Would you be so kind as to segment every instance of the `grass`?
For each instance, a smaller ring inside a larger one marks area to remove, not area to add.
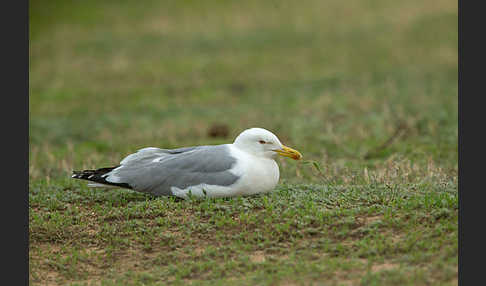
[[[31,285],[229,285],[457,285],[458,249],[457,135],[457,3],[449,0],[394,2],[382,1],[283,1],[144,1],[143,5],[128,1],[30,1],[30,34],[29,271]],[[305,156],[303,162],[280,159],[281,180],[274,192],[265,195],[230,199],[177,200],[173,198],[156,198],[126,190],[88,189],[83,182],[70,179],[71,170],[111,166],[141,147],[154,146],[167,148],[231,142],[240,131],[257,125],[275,132],[284,144],[297,149]],[[214,124],[228,126],[228,136],[211,136],[209,131]]]

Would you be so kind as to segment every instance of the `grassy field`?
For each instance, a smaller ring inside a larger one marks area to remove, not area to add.
[[[458,257],[458,200],[457,183],[458,163],[457,0],[417,1],[355,0],[345,1],[34,1],[30,1],[30,49],[29,264],[31,285],[339,285],[457,285]],[[126,190],[88,189],[83,181],[70,179],[71,170],[112,166],[139,148],[153,146],[166,148],[231,142],[237,134],[248,127],[263,127],[276,133],[284,144],[296,148],[305,156],[303,161],[279,159],[281,178],[276,190],[266,195],[228,199],[176,200],[172,198],[156,198]],[[214,125],[227,127],[227,136],[209,134]]]

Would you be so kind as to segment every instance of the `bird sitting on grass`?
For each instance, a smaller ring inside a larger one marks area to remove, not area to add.
[[[181,198],[196,197],[229,197],[250,195],[272,191],[279,181],[279,168],[274,159],[278,155],[289,157],[295,160],[299,160],[303,157],[298,151],[283,145],[277,137],[271,132],[262,128],[251,128],[240,133],[232,144],[188,147],[175,149],[161,149],[153,147],[144,148],[124,158],[117,166],[93,170],[73,171],[72,178],[87,180],[93,182],[87,185],[91,187],[116,188],[125,188],[158,196],[176,196]]]

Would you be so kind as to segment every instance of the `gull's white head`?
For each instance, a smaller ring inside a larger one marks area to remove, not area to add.
[[[240,149],[253,155],[258,156],[270,158],[274,158],[277,154],[284,156],[289,157],[295,160],[298,160],[302,158],[302,156],[298,151],[283,145],[277,137],[271,132],[265,129],[261,128],[251,128],[245,130],[237,136],[233,144]]]

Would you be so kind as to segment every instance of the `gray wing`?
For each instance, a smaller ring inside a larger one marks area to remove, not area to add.
[[[239,177],[229,171],[236,162],[235,158],[231,156],[227,145],[216,145],[214,146],[203,146],[174,149],[145,148],[140,150],[136,153],[129,155],[120,162],[120,166],[107,174],[106,180],[115,183],[126,183],[135,190],[150,193],[156,195],[172,195],[171,187],[176,187],[182,189],[192,186],[204,183],[208,184],[226,186],[233,184]]]

